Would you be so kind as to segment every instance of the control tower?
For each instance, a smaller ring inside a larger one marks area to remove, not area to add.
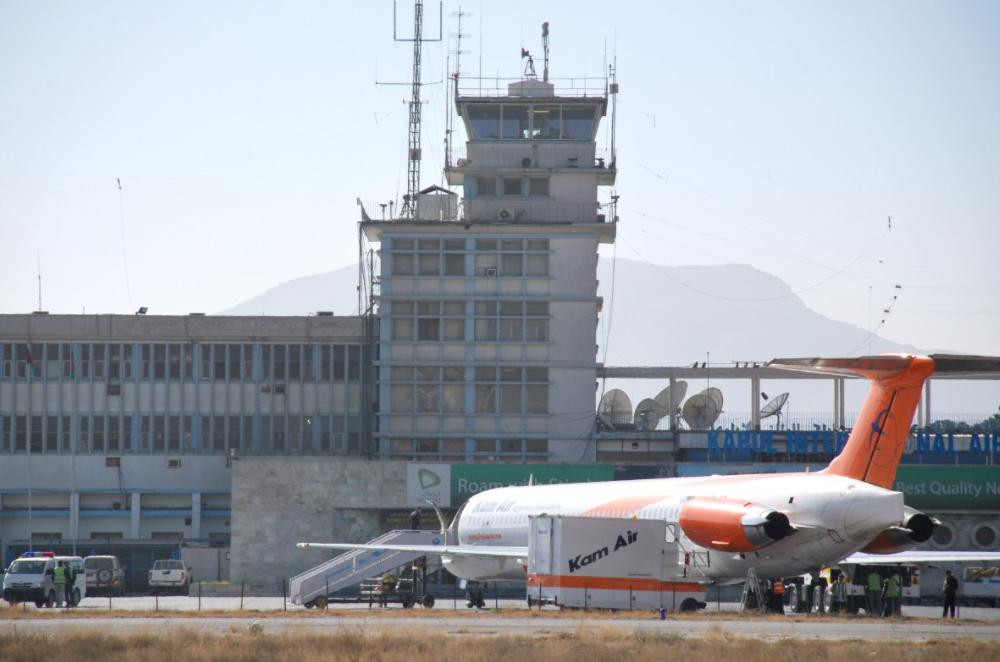
[[[466,127],[465,156],[445,165],[447,185],[462,188],[461,201],[454,192],[434,186],[421,192],[415,218],[374,221],[363,214],[362,230],[367,240],[380,243],[377,302],[378,332],[377,382],[379,407],[376,435],[379,457],[434,462],[583,462],[595,460],[593,436],[596,375],[596,331],[601,302],[597,294],[598,244],[614,242],[617,220],[612,202],[601,204],[599,192],[616,181],[614,154],[598,155],[596,136],[600,121],[607,115],[609,95],[618,91],[607,79],[577,79],[565,85],[530,75],[514,81],[475,80],[456,85],[455,110]]]

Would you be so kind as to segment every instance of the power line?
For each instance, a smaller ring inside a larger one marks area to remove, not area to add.
[[[840,269],[812,285],[780,295],[765,297],[736,297],[710,292],[689,284],[669,274],[658,265],[648,260],[622,236],[619,237],[642,261],[655,269],[668,279],[687,289],[712,298],[736,302],[769,302],[794,297],[819,287],[842,274],[869,253],[889,231],[885,230],[871,245]]]

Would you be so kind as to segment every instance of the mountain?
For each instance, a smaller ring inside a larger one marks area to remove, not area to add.
[[[357,313],[357,294],[358,266],[355,264],[329,272],[297,278],[278,285],[252,298],[219,313],[223,315],[246,315],[293,316],[313,314],[319,310],[332,311],[337,315],[352,315]]]
[[[602,342],[609,322],[611,329],[607,365],[681,365],[703,360],[709,351],[712,363],[751,360],[764,361],[776,356],[846,355],[868,352],[868,332],[858,327],[826,318],[806,306],[781,279],[747,265],[697,266],[660,266],[619,258],[615,263],[603,258],[598,266],[599,294],[604,300],[599,338]],[[330,309],[338,315],[353,315],[357,309],[357,264],[330,272],[302,277],[278,285],[221,313],[225,315],[304,315]],[[917,351],[875,336],[870,347],[873,353]]]
[[[781,279],[748,265],[694,266],[662,266],[622,259],[599,261],[599,295],[604,299],[598,334],[598,359],[610,366],[688,365],[708,360],[715,365],[737,361],[766,361],[774,357],[859,355],[869,353],[868,333],[862,328],[826,317],[811,309]],[[357,309],[357,265],[288,281],[220,313],[226,315],[304,315],[330,309],[338,315],[352,315]],[[935,417],[950,417],[946,412],[994,412],[997,405],[997,382],[935,382],[933,397]],[[832,390],[827,380],[807,382],[765,382],[764,391],[792,391],[791,406],[798,412],[828,412],[832,407]],[[635,403],[658,392],[665,385],[653,380],[609,380],[606,388],[623,387]],[[748,411],[750,396],[747,382],[722,383],[726,399],[726,412]],[[874,336],[870,344],[871,353],[922,351]],[[860,404],[866,385],[858,380],[847,381],[847,412],[854,411]],[[612,326],[606,359],[603,343],[608,323]],[[693,392],[705,387],[700,381],[690,385]]]
[[[708,360],[712,363],[736,361],[766,361],[774,357],[865,354],[869,351],[869,334],[864,329],[827,318],[807,307],[785,282],[774,276],[747,265],[734,264],[717,266],[664,266],[620,259],[613,263],[602,259],[598,269],[601,294],[604,298],[603,331],[599,328],[598,335],[602,338],[610,322],[611,332],[606,363],[610,365],[683,365]],[[919,351],[915,348],[872,336],[870,349],[872,353]]]

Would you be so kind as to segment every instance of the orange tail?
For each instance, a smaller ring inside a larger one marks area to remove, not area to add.
[[[863,376],[871,380],[871,387],[844,449],[824,471],[891,489],[919,399],[923,382],[935,371],[935,362],[931,358],[914,356],[878,356],[846,359],[794,359],[772,361],[769,366],[817,372]]]

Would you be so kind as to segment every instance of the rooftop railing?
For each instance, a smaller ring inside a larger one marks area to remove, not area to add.
[[[505,97],[510,96],[510,84],[528,82],[529,84],[542,83],[540,79],[522,78],[490,77],[469,77],[461,76],[458,82],[458,97]],[[558,97],[591,98],[603,99],[607,97],[608,87],[608,80],[604,77],[571,77],[567,78],[549,78],[548,83],[553,86],[553,95]]]

